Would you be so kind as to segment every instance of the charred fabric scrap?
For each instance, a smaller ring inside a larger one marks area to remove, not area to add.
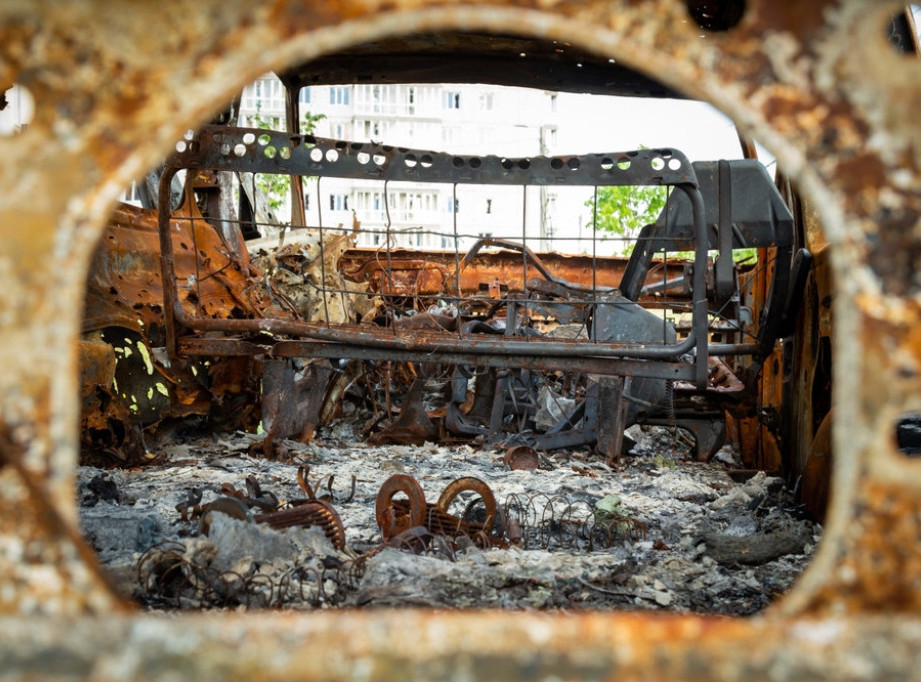
[[[415,152],[308,137],[290,148],[291,136],[211,125],[166,164],[158,202],[172,211],[118,207],[91,268],[83,342],[84,435],[89,450],[132,461],[143,457],[143,428],[195,414],[237,429],[265,428],[267,454],[281,438],[309,439],[316,427],[358,402],[373,413],[364,430],[376,443],[410,443],[464,436],[506,446],[525,444],[541,450],[593,444],[611,463],[620,456],[625,428],[633,424],[667,424],[689,430],[695,437],[698,459],[708,460],[724,442],[724,413],[752,413],[761,363],[796,313],[790,309],[809,254],[802,254],[791,268],[792,217],[762,166],[754,160],[691,163],[677,150],[654,150],[582,157],[515,160]],[[238,221],[223,220],[212,197],[221,187],[214,170],[239,172],[242,186],[257,172],[468,182],[672,185],[673,190],[658,220],[643,229],[629,260],[537,254],[521,241],[482,238],[464,252],[412,252],[390,248],[356,249],[359,225],[277,231],[259,225],[269,236],[243,243]],[[774,273],[771,290],[752,332],[744,329],[746,276],[732,263],[733,248],[770,248]],[[657,253],[692,250],[694,260],[658,260]],[[175,192],[177,169],[189,168],[184,191]],[[267,160],[266,143],[291,152]],[[734,358],[733,368],[718,356]]]

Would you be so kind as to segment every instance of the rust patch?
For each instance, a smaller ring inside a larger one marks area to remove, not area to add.
[[[826,583],[816,595],[811,607],[815,612],[827,614],[854,613],[912,613],[921,609],[921,556],[917,551],[918,528],[921,523],[921,506],[914,488],[866,482],[862,485],[857,498],[856,514],[845,545],[847,552]]]

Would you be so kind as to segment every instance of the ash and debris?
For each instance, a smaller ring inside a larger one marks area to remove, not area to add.
[[[788,589],[809,561],[822,529],[804,518],[782,480],[759,472],[738,483],[731,474],[737,458],[725,447],[710,465],[694,461],[685,443],[668,429],[631,427],[630,435],[637,443],[619,465],[610,468],[588,450],[541,453],[538,469],[510,470],[500,450],[479,449],[469,444],[371,445],[361,441],[349,420],[322,427],[311,444],[284,441],[277,460],[251,455],[262,437],[246,433],[192,435],[176,432],[151,448],[154,464],[134,469],[77,468],[83,532],[121,588],[149,608],[271,607],[276,608],[397,607],[656,610],[742,615],[757,613]],[[375,517],[375,501],[382,482],[395,473],[411,474],[421,485],[428,500],[435,500],[453,479],[472,475],[488,483],[507,519],[515,519],[522,531],[521,546],[481,549],[476,543],[432,538],[421,553],[413,543],[384,546]],[[283,502],[304,497],[296,476],[300,466],[309,468],[308,478],[319,495],[326,494],[346,527],[346,546],[338,551],[319,527],[277,529],[212,512],[208,536],[201,533],[203,519],[182,520],[179,510],[197,498],[203,505],[222,496],[230,486],[243,490],[248,477]]]

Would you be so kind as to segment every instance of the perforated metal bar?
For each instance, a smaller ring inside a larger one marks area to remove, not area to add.
[[[204,126],[191,141],[168,158],[167,168],[202,168],[262,173],[278,173],[375,180],[472,184],[586,186],[597,185],[698,185],[692,165],[683,152],[670,148],[648,149],[569,156],[540,156],[516,158],[490,155],[472,156],[411,149],[375,143],[350,142],[306,135],[291,135],[276,131],[218,126]]]

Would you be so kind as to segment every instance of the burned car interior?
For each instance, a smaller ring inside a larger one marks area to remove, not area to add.
[[[158,619],[194,619],[224,663],[184,652],[182,679],[219,673],[241,679],[266,662],[253,650],[291,619],[297,652],[317,655],[298,676],[363,677],[357,661],[376,667],[365,678],[446,679],[473,660],[471,677],[529,678],[534,660],[542,675],[692,679],[731,666],[738,678],[773,679],[792,660],[796,679],[846,679],[850,659],[825,656],[863,622],[868,640],[849,651],[867,670],[912,671],[899,656],[879,657],[873,642],[917,642],[916,612],[914,462],[921,440],[913,380],[911,233],[917,201],[908,178],[909,145],[883,154],[882,115],[866,113],[820,66],[834,23],[820,12],[728,2],[654,3],[661,17],[621,2],[607,29],[640,52],[588,39],[593,9],[497,7],[468,23],[402,9],[332,8],[317,28],[296,17],[240,18],[230,9],[226,21],[277,27],[277,46],[298,45],[256,62],[280,82],[285,116],[245,118],[240,108],[255,68],[223,84],[221,99],[184,112],[180,127],[150,128],[160,146],[144,146],[144,175],[102,213],[95,194],[61,213],[89,224],[71,355],[71,426],[71,469],[34,468],[50,438],[0,420],[0,472],[27,525],[67,549],[57,565],[88,567],[66,585],[96,584],[75,614],[102,608],[152,630],[109,637],[102,650],[136,639],[154,643],[122,667],[143,679],[173,636]],[[657,140],[613,149],[602,126],[590,151],[547,148],[549,124],[528,128],[540,153],[508,154],[483,146],[415,145],[383,135],[318,133],[320,102],[307,89],[405,86],[419,109],[424,87],[450,84],[671,102],[709,99],[732,116],[739,154],[704,157]],[[660,192],[661,206],[637,226],[608,233],[597,224],[599,197],[611,190]],[[887,59],[915,59],[919,53],[913,7],[880,18]],[[348,23],[347,9],[371,28],[321,47],[296,42]],[[574,209],[547,224],[548,196],[569,191],[592,213],[586,225]],[[46,590],[31,558],[8,584]],[[502,211],[481,222],[469,206],[502,195]],[[113,672],[89,654],[73,654],[88,677]],[[425,634],[411,654],[395,641],[404,627]],[[252,638],[238,652],[215,614]],[[430,186],[449,222],[426,222]],[[522,637],[520,662],[509,663],[508,625]],[[378,14],[417,22],[399,31],[372,23]],[[87,165],[117,157],[103,144],[87,156]],[[39,653],[15,669],[46,674]],[[641,26],[670,26],[647,46]],[[324,652],[331,640],[350,661],[341,665]],[[65,506],[50,495],[62,485],[75,494]],[[661,50],[671,66],[645,66]],[[545,33],[540,16],[564,22]],[[269,678],[291,666],[273,660]],[[848,264],[868,269],[847,280]],[[761,142],[778,156],[759,159]]]
[[[289,130],[239,127],[226,120],[186,132],[164,164],[146,180],[142,206],[117,209],[91,267],[84,333],[84,450],[87,463],[124,466],[163,464],[149,444],[191,418],[216,429],[254,433],[248,453],[272,461],[297,460],[295,442],[308,443],[343,415],[346,404],[366,415],[356,436],[372,447],[469,444],[482,452],[498,452],[509,469],[545,467],[554,451],[617,467],[647,433],[667,432],[686,448],[688,459],[706,464],[724,447],[741,450],[739,422],[754,431],[773,430],[761,374],[791,331],[811,261],[810,251],[796,246],[794,217],[764,164],[743,144],[744,158],[692,161],[679,149],[662,147],[568,155],[513,156],[462,154],[299,133],[299,91],[328,67],[323,63],[284,75]],[[384,542],[423,554],[447,542],[453,558],[461,538],[479,547],[601,548],[646,538],[655,528],[615,506],[613,523],[604,498],[590,504],[556,495],[538,514],[540,488],[502,500],[474,470],[449,482],[437,505],[427,504],[419,479],[402,472],[381,484],[373,514]],[[667,198],[621,256],[603,255],[597,230],[577,254],[565,236],[528,233],[528,198],[549,188],[578,187],[589,196],[609,187],[663,187]],[[244,489],[225,481],[216,500],[192,488],[175,508],[205,536],[218,513],[275,527],[320,527],[337,550],[354,551],[356,527],[341,520],[330,474],[321,498],[309,466],[298,469],[299,503],[286,503],[250,473]],[[442,184],[452,206],[469,204],[466,187],[503,186],[520,194],[520,215],[486,233],[477,221],[455,211],[450,227],[413,229],[441,249],[413,248],[389,212],[420,183]],[[353,208],[350,224],[324,222],[322,186],[331,179],[363,180],[383,202],[386,220],[378,225]],[[152,546],[137,560],[147,594],[167,602],[178,565],[192,571],[179,548]],[[740,485],[768,471],[773,491],[787,475],[788,503],[805,514],[794,490],[803,472],[783,471],[781,462],[742,450],[735,473]],[[472,44],[496,54],[523,47],[520,40],[495,36],[437,36],[409,46]],[[808,547],[808,531],[794,523],[795,530],[758,541],[771,558]],[[360,556],[329,602],[318,591],[314,603],[335,603],[352,590],[374,550]],[[283,193],[290,189],[290,220],[280,219],[264,188],[279,184],[264,178],[280,178]],[[566,544],[530,516],[554,526],[577,525],[578,544]],[[250,603],[252,588],[230,589],[225,573],[218,591]],[[428,79],[466,73],[452,69],[425,74]],[[391,83],[403,73],[394,69],[378,77]],[[317,212],[307,220],[312,191]],[[361,472],[352,474],[352,501]],[[201,598],[201,607],[223,601]]]
[[[165,204],[174,171],[217,173],[233,168],[240,173],[281,172],[298,175],[364,177],[388,183],[422,178],[453,183],[579,183],[663,184],[677,189],[658,220],[640,236],[641,244],[625,266],[620,287],[589,287],[560,278],[522,241],[479,239],[463,253],[458,235],[438,235],[454,240],[453,265],[420,263],[417,271],[401,270],[401,281],[394,282],[392,262],[406,257],[389,246],[364,257],[383,269],[372,274],[363,265],[356,280],[343,273],[335,252],[354,228],[316,226],[303,229],[312,235],[320,272],[312,286],[321,302],[311,320],[302,312],[245,319],[238,309],[218,310],[199,284],[230,268],[241,274],[250,254],[234,254],[240,262],[201,257],[196,236],[205,224],[219,230],[224,217],[189,217],[189,228],[173,226],[168,212],[159,212],[165,303],[166,349],[170,356],[265,356],[281,362],[285,358],[363,358],[378,353],[382,360],[404,360],[422,353],[427,364],[459,358],[466,363],[453,373],[445,427],[454,434],[496,432],[503,422],[507,390],[527,391],[528,377],[504,375],[499,387],[495,369],[537,370],[543,367],[572,367],[623,380],[629,374],[637,395],[625,389],[616,403],[586,406],[584,398],[576,410],[608,414],[627,427],[643,412],[652,418],[674,411],[674,404],[663,404],[667,382],[706,394],[711,358],[748,356],[750,377],[758,376],[757,366],[772,350],[787,297],[793,220],[762,166],[744,161],[692,165],[678,150],[664,149],[548,159],[473,158],[261,131],[214,127],[205,129],[166,164],[160,199]],[[734,248],[775,248],[773,286],[756,334],[739,323],[740,298],[731,253]],[[461,290],[461,275],[487,246],[521,253],[521,267],[512,286],[493,299],[479,293],[486,282],[470,282]],[[544,448],[592,442],[598,421],[574,428],[581,419],[573,411],[535,442]],[[673,306],[691,314],[680,343],[673,322],[649,313],[637,302],[644,286],[659,285],[659,307],[668,308],[668,294],[677,291]],[[696,253],[675,282],[647,278],[656,253],[683,249]],[[305,423],[263,412],[268,433],[283,438],[304,433]],[[735,327],[736,343],[710,343],[709,311],[719,312],[721,321]],[[490,369],[479,378],[474,415],[461,413],[472,365]],[[541,333],[534,322],[540,318],[542,326],[577,325],[588,344]],[[440,265],[441,287],[421,294],[417,282]],[[604,447],[608,457],[616,460],[622,434],[616,433]],[[708,434],[697,455],[706,460],[716,439]],[[359,308],[377,307],[363,314],[377,329],[356,325]],[[270,385],[263,376],[263,393],[293,390],[293,385]],[[726,370],[719,380],[741,387],[743,382]],[[355,296],[380,299],[377,303],[351,304]],[[349,297],[351,305],[338,303],[331,316],[332,299]],[[257,231],[279,231],[281,226],[256,224]],[[193,256],[179,271],[176,254]],[[424,438],[425,425],[402,424],[399,428],[416,428]],[[178,330],[213,333],[179,337]],[[600,278],[596,264],[589,275],[595,284]],[[693,421],[694,414],[675,414],[675,419]],[[714,264],[707,260],[711,249],[720,253]],[[224,296],[238,301],[242,295],[228,290]],[[522,394],[523,404],[534,403],[535,396]],[[272,340],[247,340],[268,332]],[[697,177],[704,172],[706,198]],[[224,245],[246,243],[238,235]],[[292,382],[293,370],[278,374]],[[298,409],[300,419],[317,419]],[[634,418],[623,421],[629,404]],[[728,197],[722,197],[719,188],[729,186]]]

